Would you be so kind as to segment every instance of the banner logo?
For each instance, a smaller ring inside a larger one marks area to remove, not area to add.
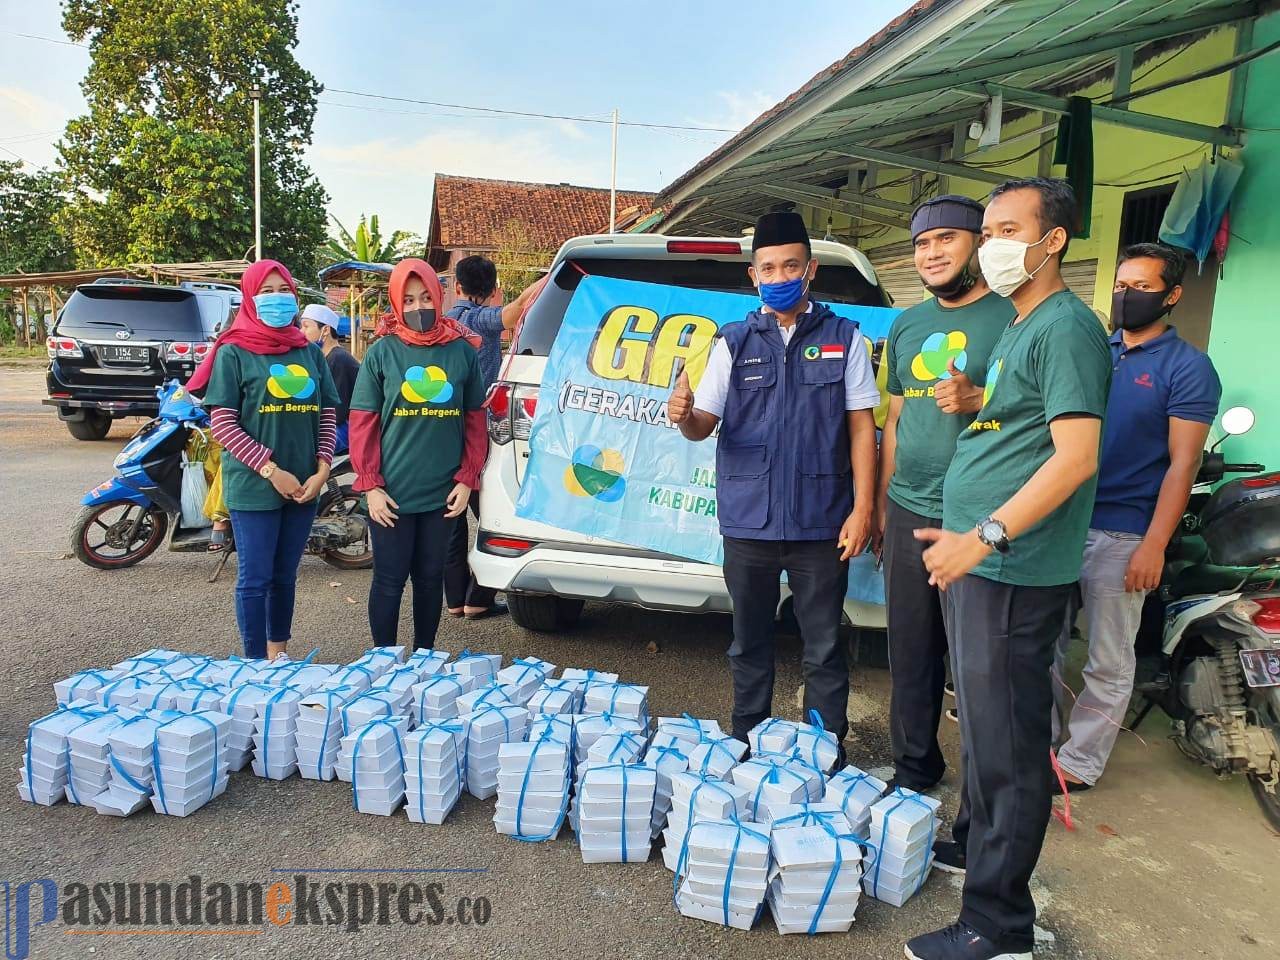
[[[624,459],[620,451],[609,449],[603,450],[585,443],[574,451],[571,464],[564,473],[564,485],[569,492],[578,497],[591,497],[602,502],[611,503],[621,499],[626,489],[626,482],[621,472],[625,469]]]

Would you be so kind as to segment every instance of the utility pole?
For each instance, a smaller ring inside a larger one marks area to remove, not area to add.
[[[616,233],[616,223],[617,201],[616,195],[617,173],[617,147],[619,112],[615,107],[612,114],[612,135],[611,168],[610,210],[609,233]]]
[[[261,88],[256,81],[249,93],[253,103],[254,137],[254,212],[255,233],[254,260],[262,260],[261,186],[260,118]]]

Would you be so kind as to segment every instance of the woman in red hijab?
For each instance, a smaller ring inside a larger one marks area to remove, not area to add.
[[[335,448],[337,394],[323,354],[311,348],[296,321],[299,310],[295,284],[286,267],[274,260],[253,263],[242,276],[243,300],[238,315],[188,383],[189,390],[204,393],[204,402],[211,412],[211,434],[224,448],[221,463],[224,497],[231,516],[239,560],[235,593],[237,617],[246,657],[273,659],[284,652],[291,633],[297,572],[316,510],[315,499],[326,483]]]
[[[388,334],[371,345],[362,364],[350,405],[350,451],[357,478],[354,490],[367,492],[374,565],[368,610],[373,641],[378,646],[395,645],[403,588],[410,577],[413,582],[414,649],[433,647],[441,614],[444,564],[454,521],[467,507],[471,491],[477,489],[488,446],[483,405],[485,389],[477,355],[478,338],[443,314],[442,288],[436,273],[421,259],[405,259],[395,266],[389,280],[390,317]]]

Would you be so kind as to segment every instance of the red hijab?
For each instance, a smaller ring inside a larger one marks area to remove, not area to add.
[[[232,344],[259,355],[276,355],[307,346],[308,340],[297,325],[280,328],[269,327],[258,318],[253,297],[258,294],[265,279],[272,271],[280,273],[289,289],[297,297],[296,283],[286,267],[277,261],[268,259],[255,262],[245,270],[240,283],[243,299],[234,322],[219,337],[186,385],[189,391],[201,392],[208,384],[217,352],[223,345]]]
[[[480,338],[453,319],[444,315],[442,286],[436,273],[425,261],[415,258],[406,258],[395,265],[389,279],[389,297],[392,313],[389,317],[385,317],[386,333],[397,335],[405,344],[425,346],[444,345],[462,337],[476,349],[480,344]],[[417,275],[425,285],[437,312],[436,324],[429,330],[421,333],[413,330],[404,323],[404,312],[403,305],[406,285],[410,277]]]

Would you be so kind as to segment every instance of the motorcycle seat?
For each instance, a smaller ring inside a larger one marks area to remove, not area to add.
[[[1219,566],[1209,563],[1202,563],[1186,567],[1176,573],[1169,587],[1170,598],[1176,600],[1191,596],[1234,592],[1255,572],[1255,568]]]

